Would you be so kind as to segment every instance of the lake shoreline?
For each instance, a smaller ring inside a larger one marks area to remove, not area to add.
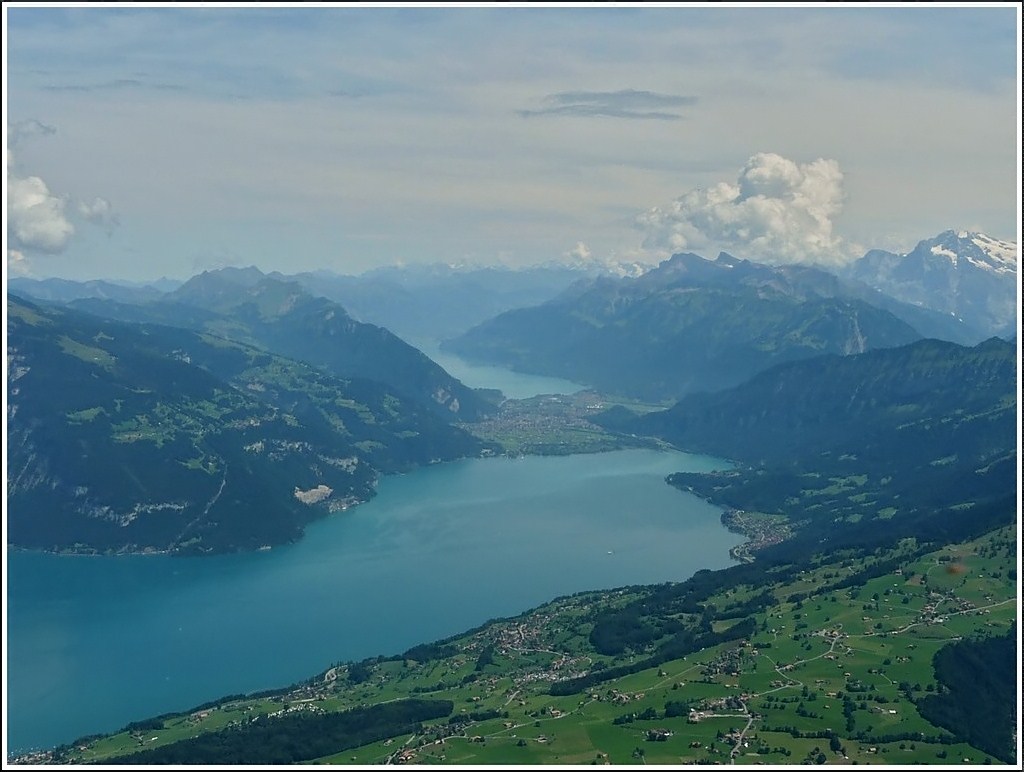
[[[230,693],[248,692],[295,681],[338,661],[354,661],[454,635],[488,619],[513,616],[555,598],[583,591],[684,580],[697,570],[728,567],[736,537],[721,526],[719,509],[664,484],[668,471],[722,468],[722,459],[645,449],[583,455],[471,458],[383,477],[377,496],[339,517],[313,521],[300,541],[272,550],[212,555],[188,562],[173,555],[82,555],[115,560],[63,560],[71,555],[8,548],[9,739],[13,749],[51,747],[72,738],[114,729],[141,715],[156,715]],[[91,694],[87,706],[78,695]]]
[[[86,545],[54,550],[30,547],[17,544],[7,544],[7,550],[75,557],[163,556],[188,558],[257,553],[298,544],[306,538],[308,528],[315,523],[342,513],[351,512],[373,500],[380,480],[403,476],[425,468],[479,459],[502,458],[516,459],[592,455],[639,449],[646,449],[695,455],[704,455],[696,452],[681,450],[655,438],[616,438],[615,444],[566,447],[553,445],[522,451],[506,449],[498,454],[486,448],[478,455],[429,462],[401,471],[378,475],[375,481],[373,494],[365,498],[348,496],[340,506],[329,501],[315,505],[325,513],[306,521],[299,536],[295,539],[252,547],[218,550],[195,550],[161,549],[150,547],[141,549],[121,548],[100,549]],[[457,424],[469,433],[473,424]],[[525,400],[511,400],[519,403]]]
[[[730,557],[740,562],[749,563],[756,559],[756,552],[785,540],[791,535],[791,529],[784,518],[768,516],[761,513],[750,513],[743,510],[727,509],[721,514],[721,522],[730,532],[747,537],[743,543],[730,548]]]

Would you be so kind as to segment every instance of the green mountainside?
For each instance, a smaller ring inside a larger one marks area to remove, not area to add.
[[[136,322],[154,322],[202,331],[257,346],[289,358],[307,362],[338,377],[379,380],[398,393],[421,403],[446,420],[474,421],[494,411],[491,402],[464,385],[425,355],[386,329],[352,319],[342,306],[325,298],[312,295],[296,283],[266,276],[254,268],[203,272],[156,301],[128,304],[93,298],[74,300],[72,306],[98,315]]]
[[[931,463],[946,467],[960,463],[982,463],[1015,448],[1013,419],[1016,409],[1016,346],[995,337],[972,348],[933,339],[847,357],[829,356],[778,365],[729,390],[687,396],[668,410],[648,413],[636,420],[635,430],[660,436],[682,447],[692,446],[747,462],[780,464],[813,457],[817,464],[841,464],[843,454],[857,455],[861,465],[873,464],[883,471],[897,463]],[[626,415],[618,410],[609,417],[613,423]]]
[[[296,540],[307,522],[371,497],[378,474],[480,453],[489,446],[448,424],[425,407],[374,381],[336,378],[305,364],[213,335],[157,325],[119,322],[67,309],[45,308],[8,296],[8,490],[6,511],[9,545],[45,550],[206,552],[254,548]]]
[[[677,446],[727,456],[746,465],[714,475],[675,474],[670,481],[736,511],[785,516],[790,522],[811,525],[817,539],[895,538],[926,529],[948,529],[964,518],[982,520],[1015,498],[1017,385],[1016,346],[996,338],[970,348],[933,340],[847,357],[830,356],[780,365],[731,390],[686,397],[670,409],[635,417],[620,407],[591,420],[620,431],[658,436]]]
[[[449,349],[467,358],[495,362],[520,370],[558,376],[591,385],[601,391],[652,400],[678,398],[689,393],[731,387],[774,364],[828,353],[845,354],[904,344],[922,337],[915,329],[889,311],[868,303],[852,291],[844,291],[835,277],[815,269],[775,269],[723,255],[713,262],[692,254],[679,254],[638,278],[602,278],[572,286],[560,296],[540,306],[506,312],[446,344]]]

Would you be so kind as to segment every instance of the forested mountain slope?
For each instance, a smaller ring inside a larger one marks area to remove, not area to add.
[[[334,378],[313,367],[226,339],[177,328],[119,322],[69,310],[48,309],[8,296],[8,538],[12,545],[51,550],[102,551],[214,551],[246,549],[297,539],[307,522],[372,496],[377,475],[431,462],[481,453],[484,444],[436,417],[432,412],[374,381]]]

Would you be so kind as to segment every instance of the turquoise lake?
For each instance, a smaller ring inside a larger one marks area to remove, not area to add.
[[[489,619],[516,615],[554,598],[579,591],[686,579],[699,569],[729,566],[728,550],[743,539],[722,527],[717,508],[667,485],[663,478],[673,471],[724,468],[727,462],[704,456],[648,450],[630,450],[591,455],[474,459],[427,467],[405,475],[383,478],[372,501],[312,524],[298,543],[257,553],[191,558],[160,556],[85,557],[11,551],[7,552],[7,750],[14,752],[69,742],[86,734],[116,730],[133,720],[188,708],[224,695],[284,686],[305,679],[338,662],[395,653],[475,627]]]

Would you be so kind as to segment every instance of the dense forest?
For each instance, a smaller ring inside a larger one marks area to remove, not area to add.
[[[421,722],[441,718],[450,714],[453,708],[453,702],[442,700],[407,699],[340,712],[320,713],[303,710],[281,716],[254,720],[247,724],[201,735],[169,745],[120,757],[115,760],[117,764],[136,765],[198,764],[203,765],[241,764],[261,766],[296,763],[329,755],[395,735],[418,731]]]
[[[937,726],[947,729],[960,739],[1007,763],[1014,762],[1014,743],[1016,690],[1014,680],[1006,675],[1016,670],[1017,624],[1004,635],[960,641],[938,650],[933,660],[936,675],[940,685],[939,693],[925,696],[916,706],[923,716]]]

